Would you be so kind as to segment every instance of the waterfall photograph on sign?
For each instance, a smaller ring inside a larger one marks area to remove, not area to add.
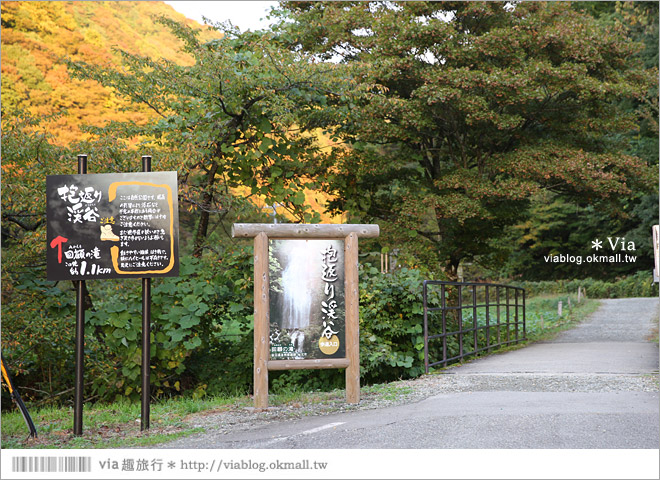
[[[341,358],[345,356],[345,351],[344,244],[343,240],[271,240],[269,252],[270,300],[270,358],[274,360],[329,358]]]

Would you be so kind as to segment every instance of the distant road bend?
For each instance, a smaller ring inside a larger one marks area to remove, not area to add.
[[[599,309],[577,327],[563,333],[553,341],[537,343],[521,349],[478,359],[466,364],[447,369],[443,374],[423,377],[420,382],[433,382],[433,395],[416,403],[370,410],[362,410],[267,423],[234,432],[209,429],[206,433],[178,440],[162,446],[169,448],[277,448],[291,449],[312,448],[440,448],[657,449],[660,444],[660,404],[658,382],[658,344],[648,341],[652,328],[658,324],[658,298],[604,299]]]

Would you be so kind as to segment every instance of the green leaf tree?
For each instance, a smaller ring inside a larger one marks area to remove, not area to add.
[[[146,105],[157,114],[157,119],[147,125],[115,124],[95,132],[103,135],[113,131],[127,137],[138,136],[150,144],[176,151],[185,157],[183,164],[173,165],[182,176],[183,199],[199,211],[194,243],[195,254],[200,255],[205,245],[211,213],[225,214],[236,192],[231,189],[243,187],[245,195],[258,195],[270,204],[277,202],[300,220],[313,221],[319,217],[306,208],[302,190],[311,180],[305,169],[305,159],[314,149],[314,138],[297,121],[300,113],[325,105],[327,96],[341,89],[341,84],[330,73],[335,67],[331,65],[315,66],[306,56],[280,48],[267,34],[224,29],[223,38],[201,43],[198,31],[163,17],[159,19],[183,42],[183,50],[194,58],[194,65],[183,66],[167,61],[122,52],[124,66],[120,69],[101,67],[80,62],[69,62],[69,67],[77,77],[96,80],[135,102]]]
[[[611,279],[641,270],[648,274],[653,261],[653,254],[651,242],[651,226],[658,223],[658,192],[634,191],[621,201],[622,209],[613,216],[611,211],[548,192],[541,192],[533,197],[527,218],[512,228],[509,244],[511,250],[508,254],[504,272],[513,277],[527,279],[586,278]],[[652,69],[658,65],[658,4],[653,2],[571,2],[572,9],[590,14],[603,24],[624,31],[626,35],[644,46],[635,55],[645,68]],[[646,98],[632,102],[627,100],[620,105],[622,109],[637,115],[639,127],[637,131],[626,132],[622,137],[628,142],[626,153],[639,157],[650,165],[658,165],[658,95],[657,86],[649,91]],[[635,257],[636,262],[600,263],[547,263],[543,257],[554,254],[569,254],[585,256],[594,252],[591,248],[591,241],[608,237],[624,239],[635,245],[635,251],[627,252]]]
[[[336,134],[351,146],[333,153],[336,166],[325,188],[337,197],[331,206],[383,225],[383,239],[406,245],[429,262],[439,262],[453,279],[460,263],[499,249],[498,240],[529,206],[530,197],[542,190],[565,195],[615,211],[633,190],[649,190],[653,173],[641,159],[624,153],[626,143],[619,134],[636,129],[636,114],[620,107],[624,99],[643,101],[657,79],[657,69],[646,69],[633,58],[638,47],[616,28],[610,28],[562,2],[286,2],[277,13],[284,19],[279,27],[282,41],[289,42],[292,49],[306,51],[343,66],[358,83],[343,109],[336,109]]]

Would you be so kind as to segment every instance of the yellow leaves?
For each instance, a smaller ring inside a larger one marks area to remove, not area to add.
[[[84,41],[89,44],[99,47],[104,47],[105,43],[102,37],[99,32],[93,29],[89,28],[84,31]]]
[[[111,50],[116,44],[130,52],[155,57],[162,57],[180,64],[193,64],[193,58],[179,50],[180,44],[165,26],[151,21],[151,15],[165,15],[182,21],[184,17],[162,2],[2,2],[2,101],[4,113],[22,108],[37,116],[44,116],[67,109],[68,115],[50,125],[49,129],[60,146],[80,140],[82,136],[79,126],[84,123],[101,127],[109,120],[134,120],[139,124],[153,115],[144,108],[132,108],[124,112],[127,102],[95,82],[82,82],[71,79],[65,67],[56,63],[57,58],[67,56],[94,64],[119,63],[119,56]],[[220,35],[211,31],[204,31],[200,37],[210,39]],[[199,28],[195,21],[185,21],[192,26]]]
[[[3,2],[2,7],[2,13],[3,21],[8,23],[18,29],[43,33],[52,33],[61,28],[72,30],[76,29],[76,24],[72,17],[66,13],[63,2]]]

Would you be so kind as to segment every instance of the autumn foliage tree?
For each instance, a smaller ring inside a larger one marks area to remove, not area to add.
[[[269,35],[225,29],[222,38],[206,42],[200,40],[198,31],[162,16],[159,21],[168,26],[182,42],[182,50],[194,58],[194,64],[188,66],[122,51],[123,68],[104,67],[81,62],[69,62],[69,68],[77,78],[96,80],[137,105],[145,105],[156,114],[154,120],[141,127],[131,122],[116,122],[96,133],[106,134],[110,132],[128,137],[137,135],[150,140],[150,144],[177,152],[186,161],[171,165],[182,175],[183,199],[199,211],[194,243],[195,254],[200,255],[204,247],[212,214],[226,215],[228,204],[236,195],[232,188],[246,188],[246,196],[259,195],[269,204],[278,203],[299,220],[311,221],[319,215],[306,209],[304,189],[312,181],[305,168],[305,158],[313,154],[315,141],[303,124],[296,123],[300,113],[322,107],[330,97],[339,95],[343,87],[341,78],[333,75],[334,65],[316,66],[303,56],[278,47]]]
[[[180,64],[192,64],[192,58],[179,50],[179,42],[170,31],[154,21],[154,16],[164,15],[199,29],[200,25],[178,13],[171,7],[162,2],[95,2],[3,1],[1,6],[2,40],[2,108],[3,120],[22,111],[39,118],[50,120],[48,125],[53,141],[62,146],[90,137],[79,128],[84,124],[101,126],[112,120],[129,120],[139,124],[152,116],[148,109],[127,102],[96,82],[71,78],[62,57],[95,64],[119,64],[119,57],[111,47],[156,58],[162,57]],[[203,30],[201,34],[207,40],[218,36],[212,31]]]
[[[623,35],[560,2],[286,2],[281,10],[280,38],[293,49],[313,53],[323,60],[341,63],[360,83],[346,108],[338,110],[336,134],[351,146],[334,152],[335,171],[325,188],[336,196],[333,207],[382,224],[386,239],[414,249],[417,256],[439,262],[454,279],[460,262],[497,250],[499,238],[527,207],[531,196],[543,189],[613,209],[634,189],[650,189],[651,170],[638,158],[625,154],[619,134],[636,129],[635,113],[619,108],[623,99],[643,100],[657,77],[657,70],[646,70],[631,59],[638,47]]]
[[[615,278],[640,271],[647,275],[653,262],[651,226],[658,223],[658,191],[634,190],[619,201],[622,208],[617,213],[583,201],[546,191],[541,192],[532,199],[529,211],[521,221],[510,229],[509,251],[506,263],[499,271],[507,275],[530,280],[561,278],[570,279],[591,277],[601,279]],[[571,8],[588,13],[599,21],[626,33],[627,36],[644,47],[634,55],[645,68],[652,69],[658,66],[658,2],[571,2]],[[624,101],[620,107],[638,116],[638,129],[622,134],[628,145],[626,153],[639,157],[650,165],[658,166],[658,93],[656,84],[644,100]],[[605,236],[618,237],[635,244],[635,261],[626,263],[581,263],[547,264],[544,257],[568,252],[585,257],[593,252],[591,241]]]

